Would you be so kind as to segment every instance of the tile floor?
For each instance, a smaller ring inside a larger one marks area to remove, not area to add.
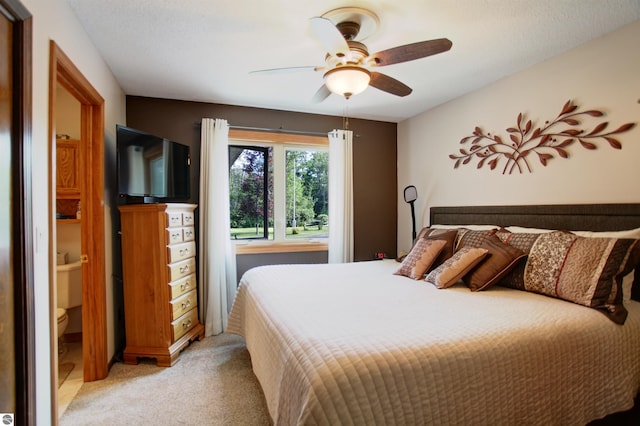
[[[67,378],[58,390],[58,416],[61,417],[64,413],[71,402],[78,392],[83,383],[82,347],[81,342],[73,342],[71,343],[64,343],[65,347],[62,354],[59,357],[58,363],[69,362],[74,363],[74,367]]]

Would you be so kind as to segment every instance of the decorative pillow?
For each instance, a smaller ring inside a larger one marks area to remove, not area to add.
[[[451,257],[428,274],[425,280],[433,284],[439,289],[447,288],[453,285],[476,265],[484,259],[488,252],[488,249],[480,248],[464,247],[458,251]]]
[[[428,227],[423,227],[417,234],[416,238],[413,243],[412,249],[417,243],[419,241],[424,238],[436,237],[439,239],[445,240],[447,243],[441,253],[439,258],[434,263],[434,265],[439,265],[447,259],[452,256],[455,248],[455,243],[458,233],[458,229],[446,230],[448,229],[436,229]],[[407,257],[405,256],[396,258],[396,261],[401,262]]]
[[[435,238],[446,241],[446,244],[433,264],[433,267],[439,265],[452,256],[455,250],[455,244],[459,229],[435,229],[426,227],[426,228],[421,229],[420,233],[417,235],[416,242],[423,238]]]
[[[422,238],[429,237],[438,234],[442,234],[446,232],[452,230],[444,229],[438,229],[431,227],[426,226],[428,227],[423,227],[418,233],[413,243],[415,245],[416,242]],[[453,229],[457,234],[457,228]]]
[[[458,230],[434,230],[433,234],[428,237],[431,238],[436,238],[440,240],[444,240],[446,243],[439,255],[436,259],[431,268],[432,269],[446,261],[448,259],[452,257],[455,251],[455,245],[456,239],[458,235]]]
[[[537,232],[529,233],[514,233],[503,230],[499,230],[496,235],[502,242],[520,250],[527,255],[530,253],[531,249],[540,236],[546,234]],[[498,285],[521,290],[525,290],[524,285],[524,274],[527,262],[521,262],[514,266],[500,281]]]
[[[488,254],[484,261],[475,268],[469,273],[463,277],[463,281],[467,284],[472,291],[478,291],[486,289],[499,281],[527,255],[521,250],[503,243],[495,234],[485,238],[480,248],[488,249]]]
[[[640,228],[618,231],[573,231],[576,235],[584,237],[599,238],[605,237],[608,238],[629,238],[640,239]],[[635,269],[623,277],[622,287],[623,297],[623,303],[627,303],[631,300],[632,296],[635,273]],[[635,285],[640,286],[640,282]]]
[[[458,232],[458,239],[456,247],[456,251],[464,247],[469,247],[476,248],[481,246],[487,237],[495,234],[499,231],[497,229],[485,230],[478,230],[460,229]]]
[[[416,244],[405,258],[400,267],[394,274],[408,277],[415,280],[423,278],[425,274],[447,243],[445,240],[429,238],[421,238]]]
[[[607,315],[613,321],[622,325],[626,319],[627,311],[623,306],[622,287],[622,278],[635,268],[640,260],[640,240],[632,239],[602,238],[591,238],[581,237],[569,232],[556,231],[540,235],[530,251],[524,274],[524,289],[562,299],[597,309]]]

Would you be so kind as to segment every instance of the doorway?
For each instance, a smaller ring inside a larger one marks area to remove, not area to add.
[[[103,379],[108,374],[106,312],[104,188],[104,100],[57,45],[51,40],[50,47],[49,109],[49,145],[50,182],[55,183],[56,164],[54,154],[56,150],[56,88],[60,85],[80,103],[80,144],[78,145],[79,167],[80,173],[78,177],[79,191],[82,213],[79,221],[81,238],[80,251],[82,283],[82,351],[83,377],[85,382]],[[55,184],[51,184],[49,194],[50,237],[49,241],[50,265],[50,302],[51,368],[52,374],[51,387],[53,420],[58,421],[58,355],[56,301],[56,239],[56,191]]]

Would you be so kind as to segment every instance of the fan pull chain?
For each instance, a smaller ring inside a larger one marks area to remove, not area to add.
[[[349,130],[349,116],[348,118],[349,112],[348,105],[348,101],[347,99],[347,103],[345,106],[343,118],[343,129],[345,130]]]

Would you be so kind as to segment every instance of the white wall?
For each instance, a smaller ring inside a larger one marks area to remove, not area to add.
[[[640,36],[640,20],[619,30],[585,44],[571,51],[400,123],[398,127],[398,171],[399,199],[398,250],[409,250],[411,243],[410,207],[402,200],[402,190],[407,185],[416,185],[418,192],[416,204],[416,228],[428,224],[429,206],[587,203],[611,203],[640,202],[640,168],[638,164],[640,157],[640,55],[637,47]],[[516,126],[518,113],[522,112],[538,126],[555,119],[567,100],[573,100],[582,110],[599,109],[606,113],[605,117],[584,121],[581,127],[590,130],[601,121],[608,121],[610,131],[627,122],[639,123],[632,130],[619,136],[622,150],[611,149],[605,141],[599,142],[596,150],[586,150],[575,143],[568,148],[569,159],[556,156],[543,167],[536,157],[529,160],[533,172],[502,174],[504,160],[492,172],[487,165],[478,170],[476,159],[454,170],[449,154],[456,154],[461,147],[460,140],[472,134],[476,126],[508,140],[507,128]]]
[[[49,301],[49,265],[55,265],[55,259],[49,259],[48,240],[56,232],[49,229],[49,192],[53,190],[50,186],[48,156],[50,143],[48,139],[49,57],[49,42],[53,39],[105,100],[105,151],[107,166],[114,167],[114,160],[108,159],[115,157],[115,123],[125,123],[125,95],[72,12],[65,0],[21,0],[33,16],[33,87],[32,170],[33,197],[34,263],[36,327],[36,420],[38,424],[51,424],[50,364],[49,341],[50,324]],[[109,197],[107,192],[105,199],[106,266],[107,289],[111,290],[111,230]],[[113,318],[106,318],[109,329],[108,348],[110,357],[114,354]],[[107,299],[108,303],[107,312],[112,315],[113,295],[108,290]]]

